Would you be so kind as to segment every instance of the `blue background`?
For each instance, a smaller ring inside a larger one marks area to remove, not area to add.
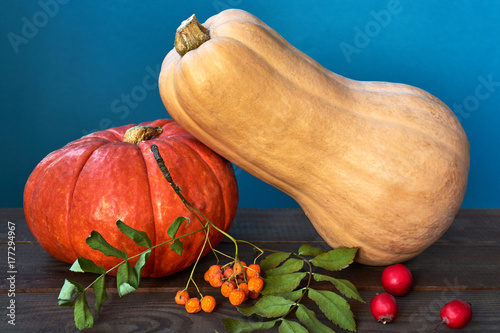
[[[402,82],[423,88],[444,101],[459,117],[471,144],[471,167],[464,208],[500,208],[500,109],[500,30],[499,25],[500,1],[412,1],[408,0],[354,1],[288,1],[241,0],[173,1],[47,0],[37,1],[3,0],[0,5],[0,103],[2,118],[0,207],[22,207],[22,194],[25,182],[33,169],[48,153],[90,132],[111,127],[168,117],[160,99],[156,83],[160,64],[173,44],[174,33],[180,22],[195,13],[201,22],[224,9],[231,7],[244,9],[256,15],[286,38],[291,43],[330,70],[353,79]],[[236,167],[240,191],[240,207],[299,207],[292,199]]]

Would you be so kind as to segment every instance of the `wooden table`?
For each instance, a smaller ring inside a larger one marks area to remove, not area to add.
[[[400,314],[394,323],[383,325],[375,321],[369,312],[369,302],[375,294],[382,291],[380,279],[383,267],[369,267],[357,264],[335,274],[336,277],[349,279],[358,289],[366,304],[349,300],[358,325],[358,332],[431,332],[439,321],[439,310],[446,302],[459,298],[472,303],[474,314],[473,322],[458,332],[500,332],[500,210],[461,210],[454,223],[441,239],[417,257],[405,263],[414,275],[414,287],[408,296],[397,298]],[[2,311],[0,332],[75,332],[72,308],[58,307],[57,297],[65,278],[73,279],[85,285],[94,279],[96,275],[72,273],[68,271],[70,265],[54,259],[41,248],[28,229],[21,209],[0,209],[3,227],[0,229],[3,258],[1,262],[0,305]],[[182,306],[175,304],[174,299],[175,290],[184,288],[190,269],[164,278],[145,278],[136,292],[119,298],[114,287],[114,278],[108,278],[107,284],[110,298],[104,305],[100,315],[96,318],[95,327],[87,332],[215,332],[225,332],[221,319],[228,317],[246,319],[214,289],[204,282],[202,275],[205,269],[214,262],[211,254],[202,260],[195,276],[201,287],[203,293],[214,295],[219,302],[214,313],[187,314]],[[320,247],[327,247],[300,209],[240,209],[230,232],[234,237],[254,242],[263,247],[295,252],[303,243],[310,243]],[[8,324],[9,289],[10,285],[7,263],[7,241],[8,221],[15,223],[15,254],[16,262],[15,285],[15,327]],[[223,251],[231,253],[232,245],[225,240],[217,248]],[[243,246],[243,257],[252,258],[252,250]],[[441,325],[440,332],[455,331]],[[320,288],[332,289],[327,283]],[[276,327],[267,332],[278,332]],[[337,332],[344,332],[336,327],[332,327]],[[89,304],[94,299],[89,294]],[[325,317],[318,316],[326,323]]]

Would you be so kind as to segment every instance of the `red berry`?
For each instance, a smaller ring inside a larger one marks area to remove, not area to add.
[[[473,313],[470,304],[462,300],[454,300],[444,305],[440,312],[441,322],[434,330],[435,332],[439,326],[444,323],[447,326],[451,328],[462,328],[469,324],[472,318]]]
[[[380,293],[373,297],[370,303],[370,309],[372,314],[377,321],[385,324],[394,321],[397,316],[398,312],[398,307],[395,298],[391,295],[387,293]]]
[[[385,291],[390,294],[394,296],[403,296],[407,294],[410,290],[412,285],[412,275],[409,269],[405,266],[401,264],[395,264],[385,268],[382,274],[382,284]]]

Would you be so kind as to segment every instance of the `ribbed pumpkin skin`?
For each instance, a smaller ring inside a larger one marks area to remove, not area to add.
[[[321,236],[331,246],[360,247],[356,261],[372,265],[386,265],[406,260],[419,254],[435,241],[448,229],[461,205],[466,189],[469,166],[469,142],[456,117],[448,107],[435,97],[417,88],[401,84],[353,81],[329,71],[295,48],[255,16],[240,10],[227,10],[208,19],[203,25],[210,30],[211,39],[181,57],[172,49],[163,62],[159,85],[163,102],[170,115],[195,137],[238,166],[293,197],[301,206]]]
[[[24,196],[24,211],[29,228],[42,247],[50,254],[59,259],[70,263],[83,256],[108,269],[119,263],[120,259],[107,257],[89,247],[85,241],[92,231],[96,230],[112,245],[132,255],[145,250],[120,232],[115,224],[118,218],[129,226],[146,232],[154,245],[170,239],[167,233],[168,226],[179,216],[191,217],[191,224],[183,223],[177,235],[182,235],[198,229],[202,226],[187,210],[163,176],[150,149],[151,144],[156,144],[175,182],[183,191],[183,195],[216,225],[226,231],[230,228],[236,212],[238,201],[238,189],[232,165],[194,138],[172,120],[158,120],[141,124],[162,127],[163,133],[137,145],[123,141],[124,132],[134,124],[93,133],[70,143],[45,157],[32,172],[25,187]],[[142,275],[156,277],[165,276],[181,270],[194,263],[201,249],[205,235],[203,231],[182,239],[184,246],[182,257],[171,251],[168,244],[154,249],[148,262]],[[211,229],[211,242],[213,247],[222,240],[223,235]]]

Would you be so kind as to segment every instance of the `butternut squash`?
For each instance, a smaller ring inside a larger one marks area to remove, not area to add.
[[[227,10],[209,18],[202,26],[193,16],[181,24],[177,32],[175,46],[164,59],[159,80],[159,89],[164,104],[171,116],[194,136],[218,153],[248,172],[288,194],[298,202],[320,235],[332,247],[360,247],[356,261],[370,265],[387,265],[407,260],[419,254],[432,244],[448,229],[461,205],[466,190],[470,156],[468,139],[456,116],[441,100],[422,90],[408,85],[383,82],[359,82],[333,73],[291,45],[276,32],[256,17],[242,10]]]

